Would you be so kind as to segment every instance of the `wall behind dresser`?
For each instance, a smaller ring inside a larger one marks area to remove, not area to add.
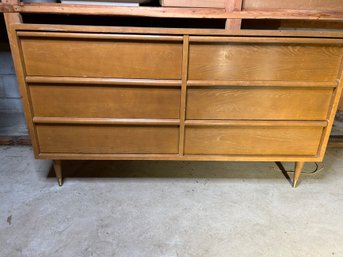
[[[10,51],[6,30],[3,17],[1,15],[0,22],[0,112],[22,112],[22,106],[17,82],[13,63]]]

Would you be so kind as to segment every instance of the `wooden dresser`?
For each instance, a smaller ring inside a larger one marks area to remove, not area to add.
[[[248,31],[119,27],[34,24],[25,24],[14,14],[6,12],[5,16],[28,125],[36,158],[54,160],[55,170],[61,186],[62,182],[61,160],[200,160],[235,161],[289,161],[296,162],[294,181],[295,186],[305,162],[317,162],[323,160],[343,84],[342,83],[343,34],[334,32],[318,33],[302,31]]]

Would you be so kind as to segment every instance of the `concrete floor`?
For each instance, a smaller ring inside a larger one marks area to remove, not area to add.
[[[88,161],[64,163],[67,177],[63,187],[59,188],[51,169],[51,162],[34,160],[30,147],[0,147],[0,257],[30,256],[69,257],[87,256],[146,257],[218,257],[239,256],[288,257],[286,256],[306,257],[343,256],[343,149],[330,149],[324,163],[324,169],[314,175],[303,175],[298,189],[292,189],[289,182],[273,163],[183,162],[120,161],[108,162],[98,162]],[[307,173],[314,168],[313,163],[305,167]],[[292,166],[285,164],[287,169]]]

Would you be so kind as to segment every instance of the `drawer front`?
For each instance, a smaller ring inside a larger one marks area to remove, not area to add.
[[[186,126],[185,143],[185,155],[256,155],[260,156],[275,155],[292,155],[297,156],[301,155],[312,156],[316,155],[319,145],[323,129],[322,127],[275,127],[267,126],[265,127],[257,126]]]
[[[204,88],[189,88],[187,94],[187,119],[263,119],[286,120],[326,120],[333,92],[332,88],[317,89],[309,88],[298,88],[240,87]]]
[[[87,38],[87,34],[76,35],[83,38],[73,38],[72,34],[65,33],[66,38],[59,38],[49,37],[49,33],[46,33],[46,37],[22,36],[20,38],[27,76],[59,76],[82,77],[101,77],[130,78],[177,79],[181,78],[182,46],[182,41],[162,41],[158,40],[154,41],[147,39],[118,39],[104,36],[104,38]]]
[[[70,117],[93,118],[130,118],[175,119],[179,119],[180,93],[180,88],[174,87],[161,87],[105,86],[94,86],[58,85],[36,85],[32,84],[30,87],[34,116],[47,117]]]
[[[209,43],[194,42],[190,44],[189,55],[189,79],[194,80],[270,80],[293,81],[336,81],[342,54],[341,46],[310,45],[304,44],[281,44],[271,43],[267,44],[263,43],[235,43],[231,42]]]
[[[42,125],[40,124],[36,126],[40,150],[41,153],[66,153],[103,154],[174,154],[178,153],[178,147],[179,131],[178,126],[136,126],[124,125],[120,126],[100,125]]]

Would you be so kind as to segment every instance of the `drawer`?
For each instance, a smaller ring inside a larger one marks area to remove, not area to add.
[[[180,93],[180,88],[176,87],[152,87],[118,86],[79,85],[60,85],[38,84],[30,84],[30,91],[32,102],[34,116],[47,117],[69,117],[92,118],[139,118],[162,119],[179,119]]]
[[[308,127],[258,126],[213,126],[187,126],[185,132],[185,154],[190,155],[252,155],[257,156],[284,155],[301,156],[299,155],[315,156],[318,150],[323,130],[323,127]]]
[[[240,39],[233,39],[236,42],[228,42],[232,40],[228,37],[227,42],[216,42],[215,38],[213,42],[191,42],[189,50],[189,80],[252,80],[301,81],[336,81],[342,55],[342,50],[341,45],[305,44],[292,44],[282,43],[283,38],[279,39],[281,43],[268,43],[258,42],[254,43],[254,38],[248,39],[252,42],[239,42]],[[244,37],[242,40],[247,41]],[[196,37],[192,37],[194,41]]]
[[[40,150],[41,153],[65,153],[104,154],[152,154],[156,153],[163,154],[178,154],[179,126],[147,126],[125,125],[66,125],[38,124],[36,127]]]
[[[333,92],[333,88],[301,88],[279,87],[189,87],[187,94],[187,110],[186,115],[187,119],[260,119],[289,120],[326,120]]]
[[[182,50],[182,37],[160,36],[145,36],[102,34],[72,33],[50,33],[28,32],[20,32],[19,37],[27,75],[32,76],[59,76],[82,77],[97,77],[163,79],[181,79]]]

